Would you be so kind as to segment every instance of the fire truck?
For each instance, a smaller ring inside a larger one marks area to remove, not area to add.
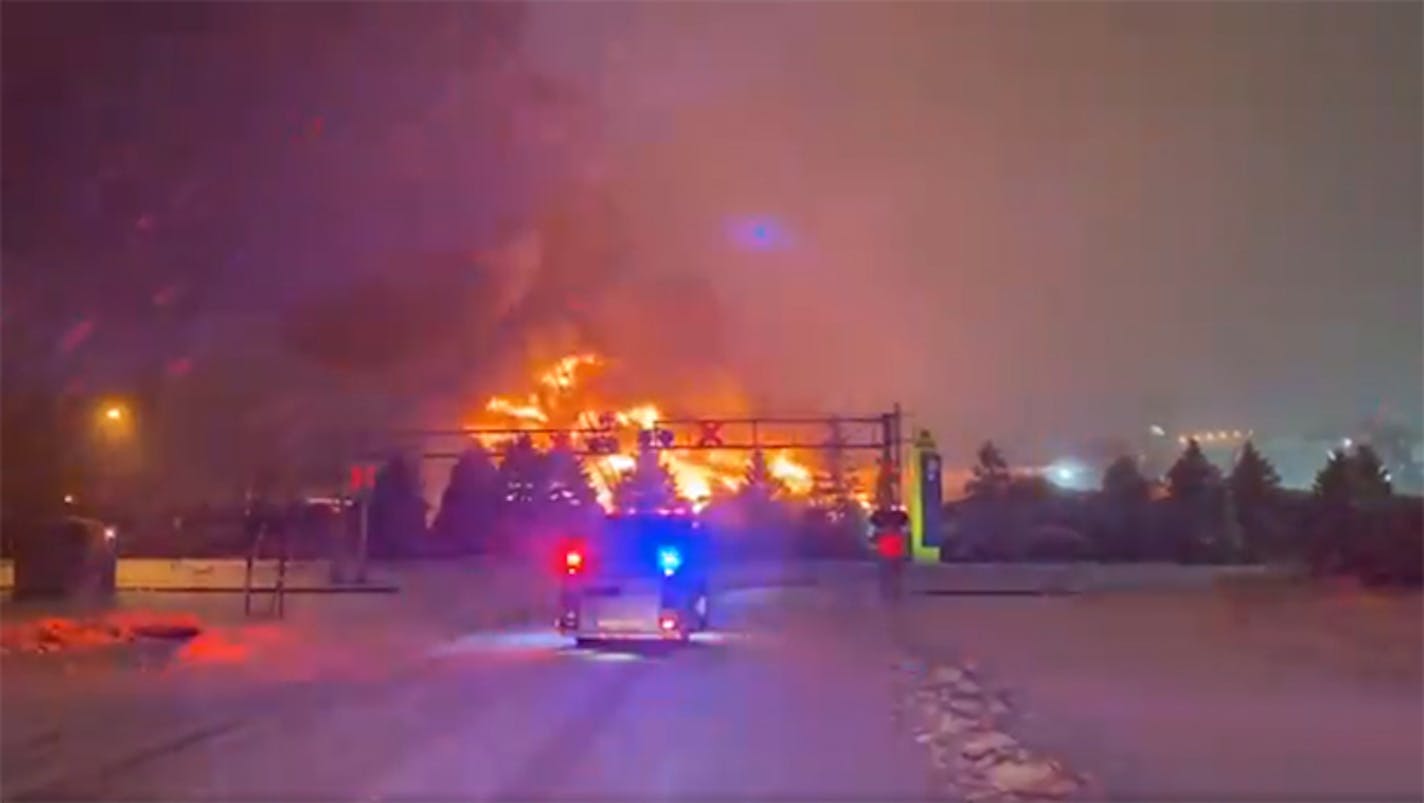
[[[574,636],[580,645],[623,639],[689,640],[692,634],[707,628],[710,617],[710,597],[708,589],[708,543],[700,521],[693,514],[656,512],[610,515],[595,536],[566,539],[559,547],[557,559],[561,580],[559,615],[556,624],[561,633]]]

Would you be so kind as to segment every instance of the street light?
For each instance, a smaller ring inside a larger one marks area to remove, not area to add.
[[[133,414],[128,405],[121,400],[109,400],[104,402],[96,409],[96,423],[99,428],[110,434],[127,434],[127,430],[132,426]]]
[[[93,484],[85,493],[87,505],[97,510],[105,510],[117,507],[133,496],[132,481],[136,478],[140,463],[139,443],[137,437],[138,413],[132,403],[122,396],[114,395],[94,400],[87,412],[87,461],[91,471]]]
[[[135,445],[137,418],[133,407],[121,398],[109,398],[101,401],[92,411],[91,428],[94,441],[104,454],[103,460],[107,461],[121,457],[125,459],[132,457],[132,450]]]

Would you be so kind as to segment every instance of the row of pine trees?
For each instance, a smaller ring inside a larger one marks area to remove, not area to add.
[[[603,513],[583,457],[565,446],[541,452],[526,438],[514,442],[499,458],[477,445],[466,450],[455,463],[430,526],[426,528],[427,510],[415,467],[401,455],[390,458],[376,474],[370,516],[370,550],[378,558],[416,553],[423,542],[449,549],[474,552],[502,552],[514,549],[520,539],[536,533],[580,531],[596,526]],[[852,497],[857,486],[849,472],[838,462],[816,477],[814,490],[799,517],[790,504],[784,485],[771,472],[763,452],[753,452],[741,484],[733,495],[717,497],[705,515],[746,538],[770,539],[796,537],[840,538],[840,551],[854,551],[852,541],[863,525],[859,506]],[[681,503],[674,480],[657,450],[647,449],[636,455],[634,466],[611,491],[616,509],[644,511],[678,507]],[[799,524],[808,525],[820,535],[788,532]]]
[[[1197,442],[1191,441],[1159,481],[1143,475],[1136,458],[1122,456],[1106,467],[1097,492],[1071,495],[1055,490],[1042,476],[1015,474],[992,441],[980,448],[964,501],[949,505],[952,534],[949,552],[964,560],[1081,557],[1115,561],[1152,560],[1215,563],[1267,561],[1302,561],[1322,571],[1348,571],[1416,583],[1424,552],[1419,500],[1395,497],[1388,472],[1376,452],[1367,445],[1332,452],[1307,493],[1282,489],[1276,468],[1248,440],[1228,472],[1223,472],[1206,458]]]
[[[1348,571],[1378,579],[1416,582],[1423,559],[1419,500],[1396,498],[1383,462],[1367,444],[1332,453],[1308,493],[1282,489],[1277,471],[1252,443],[1245,442],[1229,472],[1215,467],[1192,440],[1161,479],[1145,477],[1134,457],[1120,457],[1107,467],[1096,492],[1072,495],[1057,490],[1042,477],[1013,472],[1001,451],[990,441],[979,450],[965,499],[945,506],[949,528],[946,559],[985,560],[1075,559],[1199,563],[1302,561],[1323,572]],[[456,462],[430,527],[416,474],[407,462],[395,457],[378,473],[371,512],[371,551],[378,556],[409,554],[423,540],[473,552],[507,551],[532,533],[593,527],[602,516],[584,460],[568,449],[539,450],[523,440],[511,446],[500,460],[481,448],[471,448]],[[810,504],[791,504],[760,453],[753,454],[738,493],[717,499],[703,514],[735,543],[750,549],[773,547],[806,554],[848,556],[863,553],[864,515],[851,496],[855,486],[847,473],[831,470],[818,475]],[[646,510],[677,505],[676,487],[657,450],[646,450],[613,491],[617,508]]]

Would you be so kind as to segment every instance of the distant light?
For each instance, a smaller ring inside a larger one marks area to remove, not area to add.
[[[66,494],[63,496],[63,500],[66,505],[73,505],[76,501],[76,497],[72,494]]]
[[[1154,424],[1149,427],[1149,431],[1153,436],[1162,437],[1166,435],[1164,428],[1159,425]]]
[[[116,541],[117,529],[113,526],[106,526],[104,529],[104,536],[107,541]]]
[[[1343,448],[1348,449],[1353,448],[1353,440],[1349,437],[1344,437],[1341,442]]]
[[[774,219],[766,217],[740,218],[732,222],[729,234],[735,245],[745,250],[758,251],[777,251],[791,247],[791,239],[786,229]]]
[[[1047,477],[1053,484],[1063,488],[1073,488],[1085,475],[1084,467],[1076,462],[1064,460],[1055,463],[1048,467]]]
[[[109,406],[104,412],[104,417],[111,421],[120,421],[124,417],[123,408],[116,406]]]

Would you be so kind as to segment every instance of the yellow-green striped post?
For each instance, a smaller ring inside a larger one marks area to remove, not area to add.
[[[912,559],[920,563],[937,563],[939,559],[942,511],[941,461],[934,442],[928,430],[920,430],[913,444],[909,464],[908,512],[910,516]]]

